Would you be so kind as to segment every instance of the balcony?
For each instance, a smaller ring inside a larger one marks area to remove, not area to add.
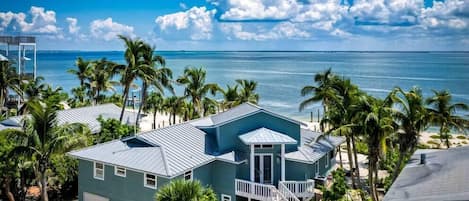
[[[235,179],[235,189],[236,195],[252,199],[263,201],[300,201],[299,197],[303,200],[308,200],[314,197],[314,180],[300,181],[280,181],[277,189],[275,186],[268,184],[263,184],[239,179]]]

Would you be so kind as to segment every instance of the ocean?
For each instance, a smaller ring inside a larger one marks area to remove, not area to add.
[[[385,97],[395,86],[399,86],[406,90],[414,86],[421,87],[425,96],[432,96],[432,89],[438,90],[447,89],[451,91],[454,101],[463,102],[469,104],[469,52],[267,52],[261,52],[187,51],[162,51],[157,53],[165,57],[168,67],[172,68],[175,79],[179,76],[187,66],[204,67],[207,71],[207,82],[217,83],[222,87],[234,84],[236,79],[250,79],[258,82],[258,92],[260,96],[260,105],[272,111],[303,120],[309,120],[311,110],[316,114],[321,108],[319,103],[304,112],[298,110],[299,103],[306,98],[301,96],[300,91],[303,86],[313,84],[313,76],[331,67],[334,73],[349,78],[363,90],[374,96]],[[46,81],[54,86],[62,86],[66,92],[80,83],[73,75],[66,72],[69,68],[74,68],[74,63],[77,57],[82,57],[86,59],[98,59],[103,57],[119,63],[124,63],[123,52],[116,51],[102,52],[62,51],[38,51],[37,74],[44,77]],[[182,95],[182,90],[179,86],[176,91],[178,95]],[[31,68],[31,64],[27,64],[27,68]]]

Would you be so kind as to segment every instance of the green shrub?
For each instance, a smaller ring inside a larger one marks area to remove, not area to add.
[[[464,144],[467,144],[467,141],[463,141],[460,143]]]
[[[345,178],[345,173],[343,169],[339,168],[338,169],[332,172],[333,179],[333,183],[330,189],[326,189],[324,186],[322,190],[323,192],[323,200],[326,201],[332,201],[341,200],[346,193],[348,188]]]
[[[356,148],[358,153],[366,155],[368,154],[368,145],[364,142],[356,142]]]
[[[425,144],[419,143],[417,146],[418,149],[430,149],[431,147]]]
[[[440,145],[440,143],[434,140],[429,140],[428,142],[427,140],[427,144],[438,145]]]
[[[440,135],[431,135],[430,138],[435,139],[440,139]]]
[[[467,138],[466,137],[462,135],[459,135],[455,138],[463,140]]]

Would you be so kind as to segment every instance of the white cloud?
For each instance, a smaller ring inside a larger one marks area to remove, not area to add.
[[[290,18],[297,13],[299,9],[299,3],[295,0],[227,0],[228,9],[222,14],[220,18],[224,20],[262,20],[266,19],[277,20],[286,19]]]
[[[159,31],[163,34],[167,33],[172,35],[174,31],[189,31],[190,39],[195,40],[207,40],[212,38],[212,31],[213,27],[212,22],[216,10],[208,10],[204,7],[194,7],[184,12],[179,12],[171,14],[160,16],[155,19],[155,22],[158,26]]]
[[[310,37],[310,33],[300,29],[296,24],[289,22],[280,22],[270,29],[266,27],[258,26],[252,27],[253,31],[246,30],[246,27],[241,23],[224,23],[220,25],[220,29],[221,29],[223,33],[229,35],[229,39],[232,39],[231,36],[241,40],[248,40],[263,41],[267,40],[290,39],[306,38]]]
[[[469,12],[469,2],[462,0],[447,0],[444,2],[434,2],[433,7],[424,9],[422,9],[422,13],[420,17],[421,24],[424,29],[444,29],[446,28],[460,30],[468,29],[469,19],[467,15]],[[466,15],[466,17],[459,17],[462,15]]]
[[[340,2],[335,0],[328,0],[326,1],[313,3],[304,6],[301,12],[290,21],[306,23],[310,24],[312,28],[321,30],[330,31],[334,29],[334,25],[339,21],[342,20],[347,13],[347,7],[343,5],[340,5]]]
[[[181,2],[180,1],[179,6],[180,8],[184,10],[187,9],[187,5],[185,3]]]
[[[69,25],[68,26],[68,30],[70,34],[77,34],[79,32],[80,28],[81,27],[77,26],[77,19],[75,18],[67,17],[66,20],[67,21]]]
[[[56,25],[56,15],[55,11],[49,10],[46,11],[43,7],[38,7],[32,6],[29,12],[31,16],[31,21],[29,22],[26,21],[27,15],[21,12],[17,13],[9,12],[0,12],[0,30],[8,32],[18,32],[38,34],[49,34],[51,35],[56,34],[60,34],[60,29]]]
[[[90,23],[90,33],[93,37],[103,39],[106,41],[109,41],[117,38],[117,35],[125,35],[130,37],[134,37],[135,36],[133,27],[115,22],[113,22],[112,18],[108,18],[103,20],[99,19],[95,20]]]

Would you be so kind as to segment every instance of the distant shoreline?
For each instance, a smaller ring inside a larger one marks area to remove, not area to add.
[[[302,50],[304,51],[298,50],[155,50],[158,52],[275,52],[286,53],[290,52],[294,53],[297,52],[302,53],[300,52],[309,53],[307,52],[314,53],[469,53],[469,49],[468,51],[424,51],[426,50],[418,51],[364,51],[352,50],[348,51],[342,50],[335,51],[325,50]],[[43,52],[52,52],[50,53],[57,52],[125,52],[121,50],[38,50],[38,53]]]

